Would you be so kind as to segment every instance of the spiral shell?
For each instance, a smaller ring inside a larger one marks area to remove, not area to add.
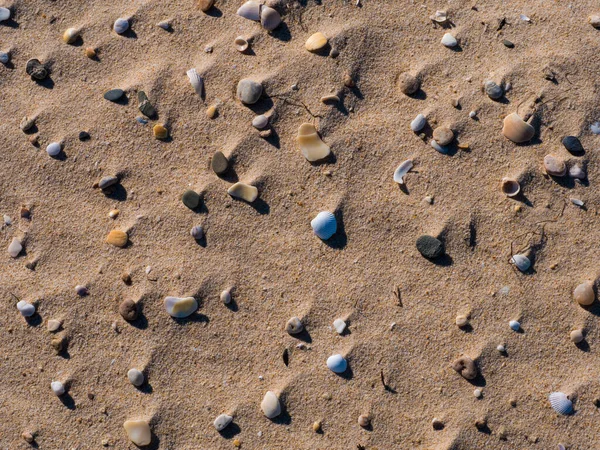
[[[553,409],[557,412],[562,415],[567,415],[573,413],[573,402],[569,399],[567,395],[561,392],[553,392],[548,397],[551,405]]]

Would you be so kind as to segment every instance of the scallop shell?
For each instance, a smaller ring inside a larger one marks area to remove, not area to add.
[[[337,230],[337,222],[335,217],[332,213],[327,211],[324,211],[319,213],[311,222],[311,226],[314,232],[320,239],[325,240],[329,239],[334,235]]]
[[[308,161],[313,162],[321,160],[327,157],[330,153],[330,147],[321,140],[314,125],[307,123],[303,123],[298,130],[297,140],[300,146],[301,151],[303,155]]]
[[[328,41],[327,37],[321,32],[317,32],[310,36],[307,40],[305,44],[305,49],[311,52],[317,52],[323,49],[327,45]]]
[[[394,174],[393,178],[395,182],[400,184],[404,184],[404,182],[403,177],[412,169],[413,165],[412,160],[407,160],[403,162],[402,162],[395,171]]]
[[[114,31],[118,34],[122,34],[126,32],[129,28],[129,23],[128,19],[122,18],[118,18],[114,23],[113,27]]]
[[[516,143],[521,143],[526,142],[532,139],[535,133],[535,128],[531,125],[523,120],[517,113],[511,113],[504,119],[502,133],[508,139]]]
[[[513,197],[517,196],[520,192],[520,185],[518,181],[510,178],[502,178],[501,188],[502,192],[508,197]]]
[[[261,6],[259,3],[252,1],[248,1],[242,5],[237,11],[237,15],[245,18],[249,20],[259,21],[261,17]]]
[[[531,262],[528,257],[522,254],[517,254],[512,256],[511,261],[521,272],[526,272],[531,266]]]
[[[260,10],[260,19],[262,27],[270,32],[279,26],[282,20],[280,14],[274,9],[264,4]]]
[[[249,44],[247,40],[242,36],[238,36],[234,41],[234,44],[236,48],[239,52],[244,53],[249,48]]]
[[[198,309],[198,303],[194,297],[190,297],[180,298],[167,296],[164,301],[164,304],[167,311],[172,317],[179,318],[183,318],[187,317],[193,313]]]
[[[548,398],[553,409],[560,414],[565,415],[571,414],[573,411],[573,402],[569,399],[567,395],[561,392],[552,392]]]
[[[186,72],[191,84],[197,94],[202,97],[204,86],[203,78],[198,74],[195,68],[192,68]]]

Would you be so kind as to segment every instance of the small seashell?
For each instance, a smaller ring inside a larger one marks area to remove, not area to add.
[[[457,46],[458,45],[458,41],[457,40],[453,35],[449,33],[445,33],[441,40],[441,43],[445,46],[449,48],[452,48]]]
[[[114,22],[113,27],[114,31],[118,34],[122,34],[126,32],[129,28],[129,23],[128,19],[123,18],[119,18]]]
[[[124,247],[127,243],[128,239],[128,235],[124,232],[119,230],[113,230],[107,235],[106,242],[114,246],[119,247]]]
[[[399,90],[406,95],[411,95],[415,93],[419,90],[420,86],[420,82],[418,78],[408,72],[404,72],[399,75],[397,81]]]
[[[14,237],[13,238],[7,249],[9,254],[12,258],[16,258],[22,250],[23,248],[21,241],[18,238]]]
[[[203,79],[197,72],[195,68],[191,68],[186,73],[192,86],[197,94],[202,97],[203,93],[204,85]]]
[[[328,358],[326,363],[328,368],[335,373],[339,374],[345,372],[347,368],[347,361],[339,354],[334,354]]]
[[[243,103],[248,105],[257,103],[261,97],[263,89],[262,84],[247,78],[239,81],[237,88],[237,98]]]
[[[599,15],[593,14],[595,15],[590,15],[588,19],[589,23],[595,28],[600,29],[600,15]]]
[[[157,26],[167,31],[171,30],[171,25],[169,21],[165,20],[166,21],[162,21],[158,23],[157,22]]]
[[[552,408],[557,412],[562,415],[567,415],[572,413],[573,409],[573,402],[569,399],[567,395],[561,392],[552,392],[548,398],[550,402]]]
[[[243,53],[247,51],[249,47],[249,43],[243,36],[239,36],[234,40],[234,44],[236,48],[239,52]]]
[[[162,124],[155,124],[153,127],[153,135],[156,139],[161,140],[166,139],[168,136],[168,129]]]
[[[209,119],[213,119],[217,116],[218,112],[217,106],[215,105],[211,105],[207,108],[206,113],[206,114]]]
[[[194,297],[190,297],[180,298],[168,296],[164,299],[164,303],[166,310],[172,317],[177,318],[184,318],[189,316],[195,312],[198,308],[198,302]]]
[[[574,136],[565,136],[561,141],[564,147],[571,153],[576,155],[584,152],[583,146],[578,138]]]
[[[333,325],[334,328],[339,335],[343,334],[346,328],[346,324],[345,321],[339,318],[334,320]]]
[[[98,183],[98,187],[101,189],[105,189],[118,183],[119,182],[119,178],[115,176],[104,176]]]
[[[49,144],[46,148],[48,155],[54,157],[59,155],[62,149],[61,144],[56,142],[54,142]]]
[[[228,189],[227,193],[233,197],[238,198],[250,203],[254,202],[258,196],[258,189],[254,186],[249,185],[241,182],[237,182]]]
[[[517,196],[520,192],[520,185],[518,181],[514,179],[508,178],[503,178],[501,184],[501,189],[504,194],[508,197],[513,197]]]
[[[8,20],[11,16],[11,12],[9,8],[4,7],[0,7],[0,22]]]
[[[280,14],[274,9],[266,5],[262,5],[260,12],[260,19],[262,27],[270,32],[279,26],[282,20]]]
[[[152,439],[150,425],[144,420],[126,420],[123,425],[128,437],[131,442],[138,446],[146,446],[150,444]]]
[[[511,320],[510,322],[509,320],[509,327],[514,331],[519,331],[521,327],[521,326],[519,322],[515,320]]]
[[[335,234],[337,230],[337,222],[335,216],[331,212],[325,211],[321,211],[311,222],[311,226],[314,232],[319,238],[323,240],[327,240]]]
[[[593,284],[590,282],[584,282],[579,285],[574,289],[573,296],[576,302],[580,305],[584,306],[588,306],[594,303],[595,298],[595,294]]]
[[[204,236],[204,232],[202,226],[193,226],[190,231],[190,235],[196,240],[200,240]]]
[[[232,422],[233,418],[232,416],[225,414],[221,414],[214,420],[213,425],[218,432],[219,430],[219,432],[223,430]]]
[[[10,60],[10,52],[1,52],[0,50],[0,63],[4,64],[8,64]]]
[[[467,356],[463,355],[452,363],[452,368],[464,378],[468,380],[472,380],[476,378],[478,374],[477,366],[473,360]]]
[[[582,200],[574,198],[572,198],[570,199],[573,204],[577,206],[582,207],[584,206],[584,202]]]
[[[572,330],[570,334],[570,338],[572,342],[576,344],[581,343],[584,339],[584,335],[582,330],[580,329],[575,329],[577,330]]]
[[[395,171],[394,174],[393,178],[395,182],[400,184],[404,184],[404,177],[413,167],[413,165],[412,160],[406,160],[399,165]]]
[[[79,32],[77,29],[73,28],[68,28],[63,34],[62,38],[65,43],[70,44],[74,43],[77,39],[79,36]]]
[[[512,256],[511,261],[521,272],[526,272],[531,266],[531,262],[527,256],[522,254],[517,254]]]
[[[23,300],[22,300],[17,303],[16,307],[23,317],[30,317],[34,314],[36,309],[34,305]]]
[[[145,378],[144,380],[144,375],[140,370],[133,368],[127,372],[127,376],[131,384],[137,387],[138,387],[144,384]]]
[[[65,387],[62,382],[58,381],[55,381],[51,382],[51,388],[53,392],[56,396],[61,396],[65,394]]]
[[[257,116],[252,120],[252,126],[258,129],[263,129],[268,125],[269,121],[268,117],[262,114]]]
[[[427,122],[426,117],[422,114],[418,114],[412,122],[411,120],[410,126],[411,130],[416,133],[420,131],[425,127]]]
[[[310,36],[305,43],[305,47],[307,51],[314,52],[318,52],[321,50],[327,45],[328,41],[327,37],[321,32],[317,32]]]
[[[358,418],[358,425],[364,428],[370,427],[369,426],[371,422],[370,417],[367,415],[361,414]]]
[[[564,161],[552,155],[546,155],[544,158],[544,167],[548,175],[559,177],[565,176],[566,172],[566,165]]]
[[[503,95],[504,94],[502,88],[493,81],[489,80],[484,83],[484,89],[489,98],[493,99],[494,100],[500,99]]]
[[[329,156],[331,152],[330,147],[321,140],[314,125],[308,123],[304,123],[298,128],[297,141],[299,143],[302,154],[309,162],[313,162],[321,160]]]
[[[434,129],[433,134],[433,139],[441,146],[445,146],[451,143],[454,138],[454,133],[449,127],[441,126]]]
[[[201,10],[201,11],[206,12],[212,8],[215,2],[215,0],[198,0],[198,5]]]
[[[340,98],[336,95],[332,94],[331,95],[327,95],[320,98],[320,101],[325,104],[333,104],[338,103],[340,102]]]
[[[267,391],[261,403],[261,409],[263,413],[267,418],[272,419],[278,416],[281,412],[281,406],[278,398],[276,394],[271,391]]]
[[[220,296],[220,300],[226,305],[230,304],[232,300],[232,298],[230,290],[225,290],[221,292]]]
[[[302,321],[297,317],[293,317],[288,320],[286,324],[285,329],[287,333],[292,335],[300,333],[304,330],[304,327]]]
[[[260,20],[260,13],[261,5],[254,1],[248,1],[241,5],[236,14],[249,20],[258,21]]]
[[[449,150],[449,148],[444,146],[439,145],[436,141],[432,139],[430,142],[430,145],[437,151],[442,154],[448,154]]]
[[[535,128],[531,125],[523,120],[517,113],[511,113],[504,119],[502,133],[508,139],[516,143],[521,143],[526,142],[532,139],[535,133]]]

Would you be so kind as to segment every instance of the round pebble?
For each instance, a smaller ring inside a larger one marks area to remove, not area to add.
[[[55,332],[59,330],[62,324],[60,320],[53,319],[49,319],[47,323],[47,330],[50,332]]]
[[[35,307],[34,305],[23,300],[21,300],[16,305],[18,310],[24,318],[25,317],[31,317],[34,313],[35,315]]]
[[[126,32],[129,28],[129,22],[127,19],[123,18],[119,18],[114,22],[113,27],[114,31],[118,34],[122,34]]]
[[[261,403],[261,409],[266,417],[270,419],[277,417],[281,412],[281,406],[278,398],[276,394],[271,391],[267,391]]]
[[[218,175],[222,175],[224,173],[228,170],[229,161],[222,152],[218,151],[213,155],[211,162],[211,167],[214,172]]]
[[[464,327],[468,325],[469,324],[469,320],[467,316],[465,315],[458,315],[455,320],[456,325],[459,327]]]
[[[88,295],[89,293],[89,291],[87,287],[83,285],[76,285],[75,288],[76,294],[82,297]]]
[[[232,300],[231,292],[229,290],[225,290],[221,292],[220,296],[220,300],[226,305],[230,304]]]
[[[204,235],[204,234],[202,226],[194,226],[190,231],[190,235],[196,240],[201,240]]]
[[[408,72],[404,72],[399,75],[398,80],[398,87],[403,94],[407,95],[411,95],[415,93],[419,90],[420,86],[420,81],[414,76]]]
[[[552,155],[546,155],[544,158],[544,167],[547,173],[552,176],[561,177],[566,174],[566,166],[565,162],[561,159]]]
[[[592,14],[594,15],[590,15],[588,19],[589,22],[594,28],[599,29],[600,29],[600,15],[596,14]]]
[[[476,398],[481,398],[482,396],[482,391],[479,389],[475,389],[473,393]]]
[[[35,438],[35,437],[32,433],[28,431],[24,431],[21,436],[26,442],[31,444],[34,442]]]
[[[49,144],[46,148],[46,150],[49,156],[54,157],[59,155],[62,149],[61,144],[56,142],[54,142]]]
[[[327,359],[327,367],[332,371],[339,374],[345,372],[347,368],[347,361],[339,354],[334,354]]]
[[[9,20],[11,16],[11,12],[9,8],[4,7],[0,7],[0,22],[3,21]]]
[[[322,428],[322,424],[321,421],[315,421],[312,426],[313,431],[316,433],[320,432]]]
[[[225,414],[221,414],[214,420],[213,425],[218,432],[219,430],[219,432],[223,430],[232,422],[233,418],[232,416]]]
[[[131,368],[127,373],[127,376],[131,384],[137,387],[141,386],[144,382],[145,381],[144,374],[139,370],[135,368]]]
[[[360,427],[366,428],[370,426],[371,421],[369,416],[364,414],[361,414],[358,418],[358,423]]]
[[[242,103],[250,105],[251,104],[255,104],[260,98],[262,94],[263,89],[262,84],[252,80],[248,79],[243,79],[239,81],[237,88],[237,97]]]
[[[570,332],[570,340],[571,338],[572,342],[576,344],[582,342],[584,339],[583,331],[581,329],[577,329]]]
[[[444,253],[444,248],[442,242],[436,238],[428,235],[422,235],[417,239],[416,243],[416,247],[419,252],[426,258],[430,259],[434,259],[440,256]]]
[[[495,100],[500,99],[503,95],[503,91],[501,87],[493,81],[486,81],[484,84],[484,89],[489,98]]]
[[[118,101],[124,95],[124,91],[121,89],[112,89],[104,93],[104,99],[114,102]]]
[[[260,130],[260,129],[264,129],[268,124],[269,123],[269,119],[264,115],[259,115],[254,118],[252,122],[252,126]]]
[[[115,176],[104,176],[98,183],[98,187],[101,189],[105,189],[118,183],[119,182],[119,178]]]
[[[4,52],[0,51],[0,63],[4,64],[8,64],[10,60],[10,53],[8,52]]]
[[[127,321],[133,321],[138,318],[139,312],[138,304],[134,301],[130,299],[125,299],[119,306],[119,314]]]
[[[442,44],[447,47],[450,48],[456,47],[458,45],[458,41],[457,40],[453,35],[449,33],[445,33],[442,38],[441,41]]]
[[[51,388],[53,392],[56,396],[60,396],[66,393],[65,388],[63,384],[59,381],[54,381],[52,382],[51,383]]]
[[[498,345],[496,349],[497,349],[498,352],[503,353],[506,351],[505,346],[503,345]]]
[[[510,322],[509,320],[509,327],[514,331],[519,331],[521,327],[521,326],[519,322],[515,320],[511,320]]]
[[[584,282],[576,287],[573,293],[573,297],[578,304],[584,306],[589,306],[594,302],[595,298],[595,294],[593,284],[589,282]]]
[[[570,153],[578,155],[584,152],[584,149],[580,141],[577,137],[573,136],[565,136],[562,140],[563,145]]]
[[[93,59],[97,57],[96,49],[92,47],[87,47],[84,51],[85,56],[91,59]]]
[[[184,205],[188,208],[193,210],[194,209],[198,207],[200,203],[200,198],[199,194],[192,190],[187,190],[182,196],[182,201]]]
[[[450,144],[454,138],[454,133],[450,128],[443,126],[434,129],[433,134],[433,138],[439,145],[444,146]]]

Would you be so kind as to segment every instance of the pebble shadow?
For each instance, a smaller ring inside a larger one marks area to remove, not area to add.
[[[209,10],[205,12],[206,15],[211,17],[218,18],[223,16],[223,14],[221,10],[215,6],[213,5]]]
[[[43,80],[38,80],[34,78],[31,79],[38,85],[47,89],[53,89],[55,84],[51,77],[49,75]]]
[[[24,319],[26,320],[26,321],[29,326],[36,327],[40,325],[43,321],[42,318],[40,314],[36,312],[34,315]]]
[[[294,337],[306,343],[312,343],[312,338],[306,329],[305,327],[302,331],[302,332],[295,334]]]
[[[252,110],[255,114],[259,115],[263,114],[272,109],[274,104],[271,98],[267,96],[263,92],[263,96],[259,100],[259,101],[253,104],[249,105],[242,104]]]
[[[197,312],[189,316],[184,318],[178,318],[172,317],[173,321],[181,325],[188,323],[195,322],[209,323],[210,322],[209,317],[205,315]]]
[[[354,376],[352,368],[348,365],[346,370],[344,372],[340,373],[336,373],[336,375],[346,380],[351,380],[353,377]]]
[[[203,236],[199,239],[195,239],[196,244],[201,247],[206,248],[207,244],[206,236],[204,233]]]
[[[480,387],[485,387],[486,385],[486,381],[482,374],[480,373],[478,373],[477,377],[471,380],[467,380],[469,383],[475,386]]]
[[[220,431],[219,433],[223,438],[227,439],[231,439],[240,433],[241,433],[241,429],[235,422],[231,422],[225,429]]]
[[[281,41],[286,42],[290,41],[291,39],[291,33],[289,28],[285,22],[282,22],[277,28],[270,33],[271,36]]]
[[[259,214],[264,215],[269,214],[270,212],[270,207],[267,202],[260,198],[257,198],[254,202],[250,203],[250,206],[256,210]]]
[[[117,184],[110,187],[102,191],[104,195],[108,198],[122,202],[126,200],[128,196],[125,188],[121,184]]]
[[[69,393],[65,393],[59,397],[59,399],[64,406],[71,410],[75,410],[76,408],[75,402],[73,398]]]

